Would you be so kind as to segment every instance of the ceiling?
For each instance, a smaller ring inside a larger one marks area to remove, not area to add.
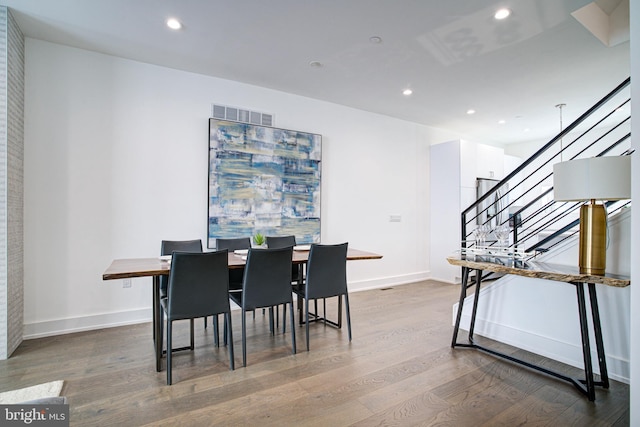
[[[25,36],[162,66],[238,81],[313,98],[457,132],[472,141],[502,144],[552,138],[560,128],[559,104],[566,104],[562,111],[565,126],[629,76],[628,0],[600,0],[594,3],[584,0],[140,0],[0,0],[10,9]],[[513,12],[509,18],[497,22],[492,16],[499,7],[507,7]],[[181,20],[183,29],[176,31],[167,28],[164,21],[171,16]],[[570,14],[585,6],[582,23]],[[401,94],[406,87],[413,90],[411,97]],[[379,37],[382,42],[372,43],[371,37]],[[263,111],[275,114],[277,126],[278,111]]]

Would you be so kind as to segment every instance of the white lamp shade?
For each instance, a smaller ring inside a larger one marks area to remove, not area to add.
[[[608,200],[631,199],[631,156],[608,156],[579,159],[554,164],[553,170],[554,180],[554,200],[561,201]]]

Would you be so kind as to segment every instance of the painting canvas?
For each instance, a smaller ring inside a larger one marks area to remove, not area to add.
[[[209,130],[208,248],[216,248],[216,238],[250,237],[258,233],[270,236],[295,235],[298,244],[320,242],[321,135],[310,133],[210,118]]]

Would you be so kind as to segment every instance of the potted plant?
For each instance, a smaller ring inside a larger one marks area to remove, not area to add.
[[[264,247],[266,242],[265,236],[262,234],[258,232],[253,237],[253,242],[256,247]]]

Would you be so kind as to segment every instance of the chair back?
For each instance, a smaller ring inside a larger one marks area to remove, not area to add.
[[[347,288],[346,267],[348,243],[344,243],[333,245],[325,245],[313,244],[310,249],[307,266],[306,287],[306,294],[308,299],[325,298],[331,297],[347,293]]]
[[[292,267],[292,246],[278,249],[250,249],[247,258],[244,274],[242,304],[244,310],[251,310],[256,308],[269,307],[285,303],[292,303],[291,271]]]
[[[272,249],[277,249],[281,248],[292,247],[296,245],[296,240],[294,235],[290,235],[288,236],[266,236],[266,242],[267,248]]]
[[[241,249],[251,249],[251,239],[247,237],[245,238],[234,238],[226,239],[220,238],[216,240],[217,250],[227,249],[230,252]],[[229,283],[230,289],[238,290],[242,288],[243,274],[243,268],[235,268],[229,270]]]
[[[161,255],[171,255],[174,251],[187,252],[202,252],[202,243],[200,239],[194,240],[175,241],[167,240],[162,240],[161,247]]]
[[[276,249],[296,246],[296,239],[294,235],[289,235],[287,236],[266,236],[266,242],[267,248],[272,249]],[[292,281],[301,282],[302,280],[302,265],[292,265],[292,272],[291,270]]]
[[[251,241],[249,237],[243,238],[234,238],[226,239],[220,238],[216,239],[216,246],[217,250],[227,249],[227,250],[231,251],[245,249],[249,249],[251,246]]]
[[[161,256],[171,255],[174,251],[191,252],[195,252],[202,253],[202,243],[200,239],[194,240],[175,241],[171,240],[162,240],[161,245]],[[166,276],[160,276],[160,293],[161,297],[165,297],[167,295],[168,277]]]
[[[175,320],[199,317],[228,312],[230,308],[228,294],[229,290],[228,261],[228,250],[202,253],[173,252],[169,277],[168,290],[167,312],[168,320]]]

